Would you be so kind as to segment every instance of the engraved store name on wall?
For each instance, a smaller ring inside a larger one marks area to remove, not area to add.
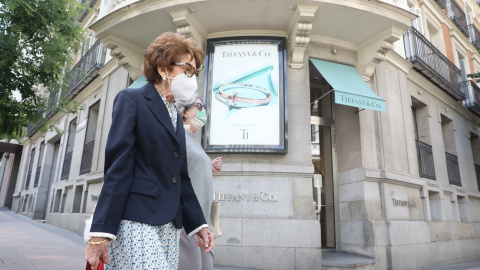
[[[276,195],[263,192],[256,193],[250,194],[235,194],[223,193],[213,192],[213,200],[216,201],[233,201],[260,202],[277,202],[277,200]]]

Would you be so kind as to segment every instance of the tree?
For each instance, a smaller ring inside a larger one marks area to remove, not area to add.
[[[0,5],[0,139],[18,138],[23,136],[23,128],[30,123],[37,124],[42,118],[39,113],[43,111],[46,105],[45,99],[39,91],[37,86],[44,86],[48,89],[59,89],[64,72],[71,66],[71,56],[75,53],[83,34],[83,30],[77,19],[82,6],[75,0],[1,0]],[[20,95],[19,99],[14,98],[14,92]]]

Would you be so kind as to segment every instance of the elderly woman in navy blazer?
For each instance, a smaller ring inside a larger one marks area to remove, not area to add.
[[[90,239],[85,251],[86,260],[92,265],[92,269],[97,269],[100,259],[104,261],[106,269],[177,269],[178,263],[179,229],[183,226],[188,236],[197,235],[197,241],[208,253],[213,247],[213,236],[209,230],[188,175],[186,154],[185,135],[182,118],[178,116],[174,99],[189,99],[197,89],[198,66],[203,62],[204,54],[192,40],[173,33],[164,33],[152,42],[146,50],[143,70],[148,83],[140,88],[123,89],[114,100],[112,122],[105,151],[105,168],[104,183],[95,211],[90,232]]]

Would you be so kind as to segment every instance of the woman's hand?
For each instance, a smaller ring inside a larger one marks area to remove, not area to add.
[[[198,247],[205,248],[205,250],[204,252],[206,253],[212,250],[214,246],[214,237],[212,233],[210,232],[208,228],[203,228],[198,232],[196,233],[197,237],[197,241],[195,242],[197,246]]]
[[[218,172],[222,170],[222,157],[218,157],[212,160],[212,172]]]
[[[86,261],[88,261],[92,267],[92,270],[97,270],[99,263],[101,258],[105,264],[109,264],[109,253],[108,249],[109,245],[109,241],[106,241],[102,243],[97,245],[88,244],[85,250],[85,257]],[[107,238],[101,237],[93,237],[91,238],[90,238],[89,242],[100,242],[106,239]]]

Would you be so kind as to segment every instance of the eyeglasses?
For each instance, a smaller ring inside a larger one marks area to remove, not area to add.
[[[196,69],[197,68],[189,63],[185,62],[171,62],[170,64],[173,66],[184,66],[185,69],[184,72],[186,76],[190,77],[194,76],[194,75],[198,77],[199,75],[200,70]]]
[[[192,107],[195,106],[197,107],[199,111],[206,110],[206,106],[204,105],[200,102],[196,102],[196,104],[194,103],[191,105],[187,107],[186,106],[186,110],[187,110]]]

